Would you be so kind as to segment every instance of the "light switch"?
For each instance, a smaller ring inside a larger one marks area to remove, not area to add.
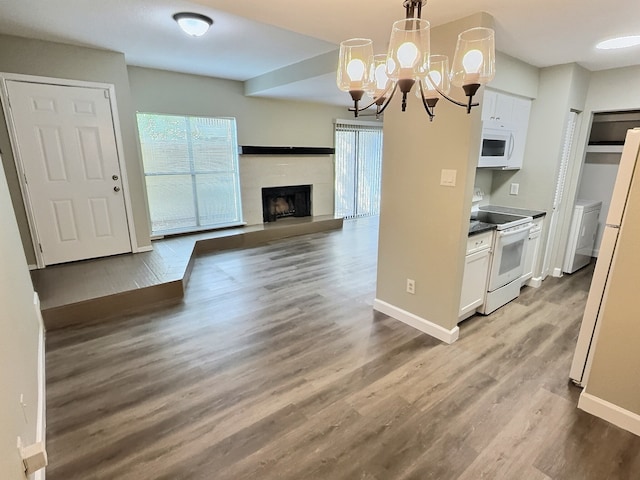
[[[440,184],[443,186],[447,186],[454,187],[456,184],[456,180],[457,170],[443,169],[441,171],[441,180]]]
[[[517,183],[511,183],[510,188],[510,194],[513,195],[518,195],[519,191],[519,184]]]

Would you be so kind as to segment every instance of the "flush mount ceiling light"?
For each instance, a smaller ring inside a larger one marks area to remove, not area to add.
[[[640,35],[635,35],[633,36],[627,36],[614,38],[607,40],[599,42],[596,46],[596,48],[601,50],[618,49],[626,48],[635,46],[640,45]]]
[[[199,37],[205,34],[213,23],[212,19],[204,15],[195,13],[185,12],[173,14],[173,18],[184,32],[190,36]]]
[[[459,34],[451,71],[447,56],[430,54],[430,25],[428,21],[421,19],[421,12],[426,0],[403,0],[406,13],[405,19],[397,21],[393,24],[387,55],[374,55],[372,41],[368,39],[356,38],[341,42],[337,75],[338,88],[351,94],[354,105],[350,110],[357,117],[360,112],[376,104],[376,115],[381,114],[390,102],[398,88],[402,93],[402,111],[406,111],[406,99],[413,86],[417,83],[416,94],[421,100],[431,121],[434,116],[434,108],[440,97],[467,109],[467,114],[479,103],[473,103],[473,98],[479,87],[491,81],[495,75],[495,42],[493,29],[479,27],[467,30]],[[457,87],[461,87],[468,98],[466,103],[459,102],[448,96],[450,83]],[[361,109],[359,103],[366,92],[374,101]]]

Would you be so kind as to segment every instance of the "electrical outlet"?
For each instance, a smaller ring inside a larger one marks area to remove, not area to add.
[[[511,183],[510,188],[510,194],[513,195],[518,195],[519,191],[519,184],[517,183]]]
[[[407,279],[406,282],[406,289],[407,293],[411,294],[415,294],[415,281],[412,279]]]

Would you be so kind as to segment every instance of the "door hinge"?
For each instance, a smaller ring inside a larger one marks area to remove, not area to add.
[[[27,177],[25,173],[24,175],[24,180],[25,184],[28,184]]]
[[[41,243],[37,244],[39,245],[40,252],[43,253],[43,249]]]
[[[110,95],[108,90],[104,90],[104,95],[106,99],[110,99]]]

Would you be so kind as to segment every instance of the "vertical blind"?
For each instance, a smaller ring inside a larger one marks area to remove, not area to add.
[[[542,272],[544,278],[546,277],[551,267],[551,260],[557,236],[559,218],[561,205],[563,201],[567,175],[578,117],[578,113],[571,110],[568,114],[564,132],[561,156],[559,160],[553,204],[550,221]]]
[[[335,215],[347,218],[375,215],[379,214],[382,155],[382,126],[372,125],[363,125],[337,122],[335,126]]]
[[[215,118],[139,113],[137,117],[153,234],[193,231],[208,228],[237,224],[242,221],[240,193],[236,123],[234,118]]]

